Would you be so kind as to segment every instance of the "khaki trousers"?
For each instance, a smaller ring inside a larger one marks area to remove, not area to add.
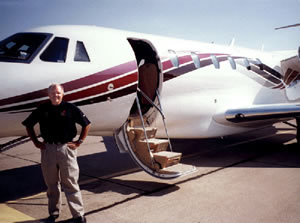
[[[83,203],[80,189],[78,183],[79,173],[79,169],[77,161],[77,150],[73,150],[69,148],[66,144],[46,144],[46,149],[41,150],[41,165],[44,179],[47,186],[48,210],[50,215],[59,214],[61,207],[61,186],[64,191],[71,213],[74,218],[84,215]]]

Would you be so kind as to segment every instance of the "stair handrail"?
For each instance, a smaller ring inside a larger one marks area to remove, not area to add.
[[[154,169],[155,166],[154,165],[153,156],[151,155],[152,153],[150,147],[149,141],[146,130],[144,121],[140,105],[138,97],[136,97],[136,100],[137,104],[140,117],[142,124],[142,125],[144,132],[145,137],[147,144],[148,151],[150,156],[151,156],[151,162]]]
[[[164,124],[165,132],[168,139],[170,150],[172,153],[173,151],[170,139],[167,128],[165,120],[165,116],[163,115],[162,114],[162,119]],[[159,104],[161,113],[163,114],[163,111],[161,103],[160,96],[158,90],[156,90],[156,94],[158,99]]]
[[[162,120],[164,125],[166,136],[167,136],[170,149],[171,152],[173,152],[172,146],[170,141],[170,137],[169,137],[166,125],[165,119],[166,119],[164,114],[162,110],[161,102],[158,90],[156,90],[156,94],[158,99],[159,105],[159,107],[139,88],[137,88],[137,91],[140,92],[145,99],[158,110],[162,117]],[[143,120],[142,121],[143,123]]]
[[[158,110],[163,118],[165,118],[164,114],[163,113],[159,107],[144,93],[140,88],[137,88],[137,91],[141,93],[143,97],[145,97],[146,100]]]

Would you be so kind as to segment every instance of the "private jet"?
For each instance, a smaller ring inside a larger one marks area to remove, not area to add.
[[[19,136],[26,136],[25,128],[21,123],[37,106],[48,100],[47,89],[51,83],[61,83],[65,90],[64,100],[74,103],[88,116],[92,123],[90,135],[99,136],[114,136],[120,152],[127,152],[142,169],[152,176],[164,179],[171,179],[194,172],[196,167],[180,163],[182,154],[174,151],[169,138],[210,138],[236,134],[264,127],[279,122],[293,119],[300,116],[300,48],[292,51],[268,52],[243,48],[231,44],[227,46],[125,31],[93,26],[62,26],[41,27],[14,34],[0,42],[0,120],[1,126],[0,137]]]

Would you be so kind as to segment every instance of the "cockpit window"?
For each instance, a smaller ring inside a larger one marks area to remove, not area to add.
[[[75,54],[74,61],[89,62],[90,62],[90,60],[88,54],[84,45],[83,42],[79,41],[77,41],[76,45],[76,49]]]
[[[60,37],[55,37],[53,40],[42,54],[41,53],[40,59],[47,62],[53,62],[64,63],[66,60],[67,51],[68,47],[69,39]]]
[[[0,42],[0,61],[11,62],[15,62],[30,63],[50,38],[53,34],[45,33],[17,33]]]

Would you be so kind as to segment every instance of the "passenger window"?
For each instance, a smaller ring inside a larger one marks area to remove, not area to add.
[[[196,68],[200,68],[200,59],[198,55],[196,53],[192,52],[191,51],[191,56],[193,60],[194,64]]]
[[[74,61],[89,62],[90,62],[90,60],[87,52],[83,43],[84,42],[78,41],[77,41],[75,54]]]
[[[172,63],[174,67],[179,67],[179,60],[177,55],[175,51],[173,50],[168,50],[169,56]]]
[[[228,60],[233,70],[237,69],[236,68],[236,64],[233,58],[232,57],[228,57]]]
[[[244,65],[249,71],[251,68],[251,67],[248,59],[246,58],[244,58]]]
[[[216,56],[215,55],[211,55],[211,59],[216,69],[219,69],[220,68],[220,64]]]
[[[55,62],[64,63],[66,60],[67,51],[68,47],[69,40],[65,38],[57,37],[50,43],[50,44],[42,54],[40,57],[41,60],[49,62]]]
[[[257,64],[259,66],[260,70],[263,70],[263,63],[259,60],[261,59],[256,58]]]

